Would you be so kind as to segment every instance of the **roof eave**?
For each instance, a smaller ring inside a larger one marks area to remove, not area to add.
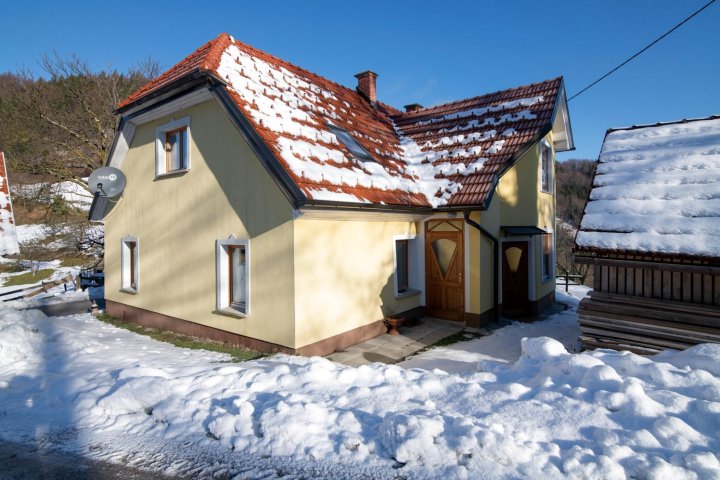
[[[435,209],[431,207],[425,207],[405,205],[396,205],[365,203],[359,203],[317,200],[307,200],[302,209],[331,209],[347,211],[371,211],[387,213],[404,213],[425,214],[430,215],[439,211],[439,209]]]
[[[130,103],[114,109],[115,114],[126,116],[137,114],[141,110],[145,110],[153,106],[158,103],[177,96],[186,91],[202,86],[225,85],[226,83],[208,71],[202,70],[195,70],[187,74],[162,87],[152,91]]]
[[[551,117],[551,122],[553,134],[553,146],[556,152],[565,152],[575,150],[574,140],[573,135],[564,83],[564,79],[560,77],[560,85]]]

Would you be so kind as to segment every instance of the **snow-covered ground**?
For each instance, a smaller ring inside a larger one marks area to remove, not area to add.
[[[76,208],[87,211],[92,203],[93,197],[91,193],[84,187],[72,181],[62,181],[64,182],[48,183],[25,184],[11,185],[11,191],[14,196],[18,196],[36,198],[46,196],[48,202],[55,196],[61,196],[67,203]],[[87,177],[80,180],[87,182]]]
[[[231,363],[226,355],[178,348],[104,324],[89,315],[49,318],[36,311],[16,311],[0,307],[0,438],[62,448],[103,459],[191,477],[258,478],[643,478],[674,479],[720,478],[720,345],[701,345],[682,352],[667,352],[652,358],[604,350],[570,354],[560,341],[547,337],[521,339],[523,325],[511,325],[493,335],[460,345],[471,359],[465,369],[453,363],[453,372],[378,364],[351,368],[323,359],[280,355],[242,363]],[[572,332],[572,307],[525,334]],[[441,357],[434,365],[426,356],[427,368],[446,367]],[[518,359],[500,352],[521,349]]]
[[[568,306],[568,310],[559,313],[541,322],[527,323],[515,322],[511,325],[493,331],[492,335],[443,347],[433,348],[405,360],[399,364],[406,368],[442,369],[447,372],[462,372],[484,368],[485,362],[504,363],[515,363],[521,356],[521,340],[525,337],[549,337],[561,342],[567,351],[574,352],[581,350],[578,342],[579,332],[575,308],[589,289],[583,286],[571,286],[569,296],[558,287],[556,294],[558,301]]]

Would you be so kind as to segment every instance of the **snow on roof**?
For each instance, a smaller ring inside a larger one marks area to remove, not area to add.
[[[5,255],[19,253],[19,246],[17,233],[13,213],[4,153],[0,151],[0,255]]]
[[[203,71],[225,82],[228,93],[308,200],[434,207],[449,205],[483,205],[488,199],[497,176],[523,147],[551,128],[552,114],[561,90],[561,78],[438,106],[404,113],[381,103],[371,104],[355,91],[242,43],[223,33],[122,102],[118,108],[128,109],[152,93],[192,73]],[[344,141],[339,141],[331,126],[345,130],[371,156],[373,161],[353,155]]]
[[[603,144],[593,185],[576,240],[579,250],[590,249],[715,257],[720,257],[720,136],[720,117],[709,118],[608,131]]]

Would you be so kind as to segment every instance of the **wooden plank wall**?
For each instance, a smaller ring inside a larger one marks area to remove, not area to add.
[[[608,293],[682,302],[704,305],[713,305],[720,306],[720,274],[712,273],[700,273],[689,271],[680,271],[681,265],[669,264],[668,269],[664,269],[656,264],[646,267],[625,266],[598,264],[595,268],[594,283],[593,287],[595,291]]]
[[[588,298],[582,300],[578,309],[579,324],[582,342],[589,347],[598,347],[626,349],[640,353],[652,353],[665,348],[683,349],[696,344],[708,342],[720,343],[720,308],[708,305],[692,305],[670,301],[627,296],[593,291]]]
[[[662,259],[624,255],[611,255],[585,260],[580,262],[594,264],[594,291],[579,304],[578,313],[582,343],[591,348],[599,347],[630,350],[639,353],[653,353],[666,348],[683,349],[699,343],[710,342],[720,343],[720,267],[715,263],[674,259]]]

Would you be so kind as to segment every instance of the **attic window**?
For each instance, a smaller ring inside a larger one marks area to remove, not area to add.
[[[156,129],[156,177],[188,172],[190,168],[190,116],[167,122]]]
[[[362,161],[374,161],[371,155],[344,129],[329,123],[327,125],[336,136],[341,143],[346,146],[351,153],[357,158]]]

